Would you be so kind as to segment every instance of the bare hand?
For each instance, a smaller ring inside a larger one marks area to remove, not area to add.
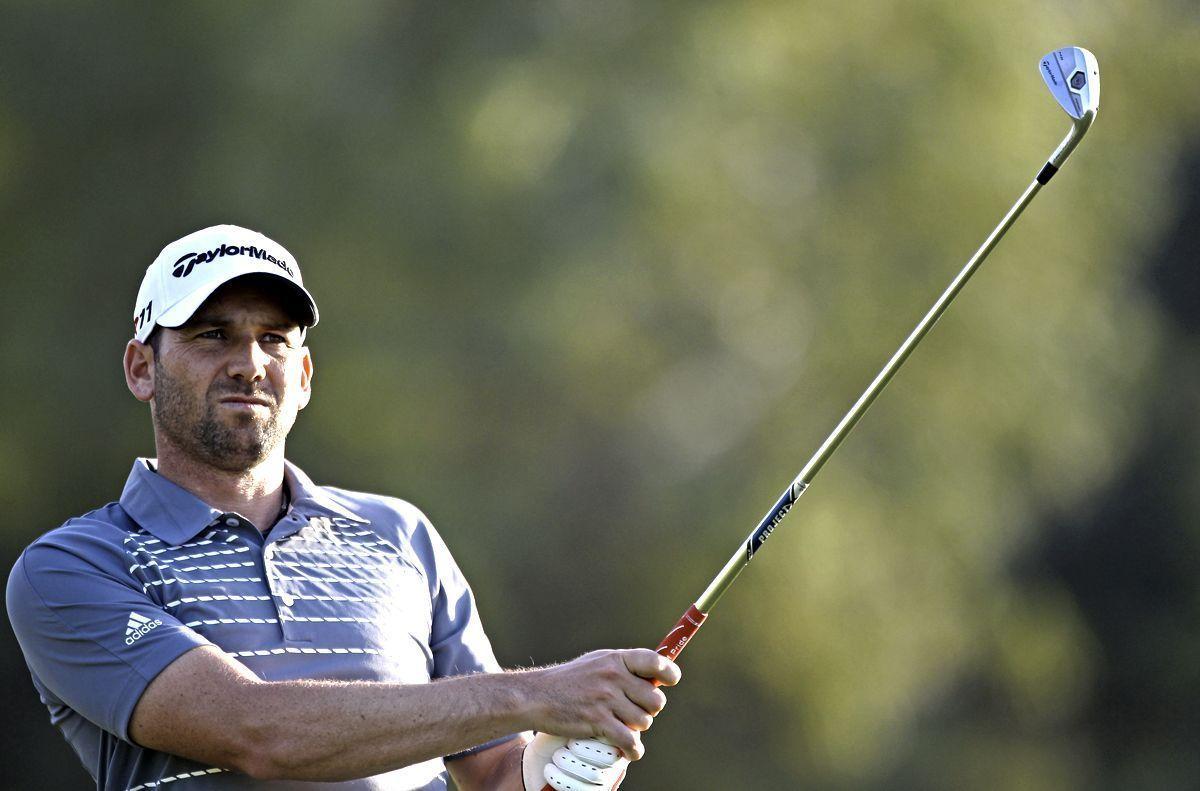
[[[650,728],[653,718],[665,707],[666,697],[656,685],[673,686],[680,680],[680,670],[676,664],[648,649],[596,650],[567,663],[531,672],[531,694],[533,698],[535,717],[534,729],[570,738],[599,738],[618,748],[626,758],[637,761],[644,753],[639,733]]]

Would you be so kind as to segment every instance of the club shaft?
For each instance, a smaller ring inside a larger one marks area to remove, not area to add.
[[[663,656],[675,661],[706,619],[710,611],[792,507],[918,344],[931,329],[972,276],[1040,190],[1064,164],[1095,119],[1097,104],[1095,99],[1081,117],[1071,114],[1075,121],[1071,130],[1051,155],[1036,177],[905,340],[761,520],[742,546],[730,558],[701,596],[683,615],[654,650]],[[1098,73],[1092,60],[1092,74],[1098,81]],[[553,791],[548,785],[543,791]]]
[[[1027,188],[912,331],[762,519],[740,548],[731,557],[694,605],[695,610],[706,616],[810,484],[919,343],[928,333],[1039,191],[1051,178],[1077,144],[1084,129],[1075,128],[1063,141],[1034,181]]]
[[[656,652],[674,661],[688,644],[703,623],[711,609],[750,561],[839,446],[925,335],[929,332],[950,304],[1048,179],[1045,169],[1029,186],[913,330],[763,518],[741,547],[730,558],[701,596],[684,614],[658,645]],[[553,791],[552,786],[546,785],[542,791]]]
[[[1093,110],[1081,123],[1077,123],[1056,149],[1036,177],[932,306],[762,519],[744,543],[730,558],[701,596],[680,618],[654,651],[674,662],[707,618],[710,611],[792,507],[919,343],[932,328],[950,304],[1040,190],[1063,165],[1089,127],[1095,115]],[[548,783],[541,791],[555,791]]]

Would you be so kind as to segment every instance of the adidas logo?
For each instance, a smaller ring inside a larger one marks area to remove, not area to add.
[[[125,643],[132,646],[134,642],[153,629],[162,625],[162,621],[158,619],[151,619],[131,611],[127,622]]]

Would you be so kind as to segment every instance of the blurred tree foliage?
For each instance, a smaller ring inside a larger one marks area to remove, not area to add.
[[[1196,754],[1197,632],[1196,278],[1172,274],[1194,266],[1197,169],[1182,170],[1200,121],[1189,83],[1200,65],[1200,18],[1191,4],[1167,1],[997,3],[585,2],[537,3],[3,4],[0,8],[0,199],[4,384],[0,392],[0,479],[5,567],[33,536],[116,496],[133,456],[153,454],[147,411],[126,394],[118,364],[141,271],[168,240],[210,223],[233,222],[264,230],[297,254],[324,316],[313,336],[317,396],[292,437],[290,456],[323,482],[405,496],[431,513],[473,581],[501,660],[512,665],[556,661],[597,646],[653,643],[716,570],[1027,182],[1068,127],[1035,73],[1039,55],[1074,42],[1096,51],[1103,70],[1102,116],[1087,142],[1002,245],[702,631],[630,788],[1184,788],[1200,783]],[[7,787],[83,787],[83,777],[38,706],[11,634],[4,632]]]

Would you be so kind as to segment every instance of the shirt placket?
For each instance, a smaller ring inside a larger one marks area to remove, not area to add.
[[[263,557],[264,577],[273,600],[279,623],[285,642],[294,643],[308,643],[312,641],[301,631],[299,623],[292,618],[299,591],[299,583],[288,578],[298,576],[278,564],[278,557],[281,551],[280,543],[296,532],[302,523],[300,519],[294,515],[289,515],[275,526],[268,535],[263,545]]]

